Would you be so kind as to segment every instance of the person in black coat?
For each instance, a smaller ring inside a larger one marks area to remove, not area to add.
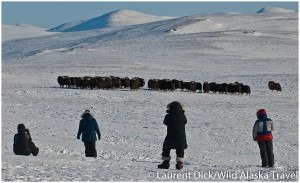
[[[85,153],[86,157],[97,157],[96,144],[96,139],[97,141],[96,134],[97,132],[98,138],[99,141],[101,139],[101,135],[96,119],[94,118],[93,117],[89,110],[87,110],[82,114],[82,118],[80,121],[79,128],[77,136],[77,140],[78,138],[79,140],[82,133],[82,141],[84,142],[85,148]]]
[[[170,165],[170,159],[171,161],[170,153],[171,149],[176,149],[176,154],[177,156],[176,161],[177,163],[175,168],[179,170],[183,168],[184,153],[184,149],[187,149],[187,143],[185,130],[185,126],[187,123],[187,119],[184,113],[183,107],[181,103],[177,101],[174,101],[167,105],[167,113],[164,119],[164,123],[167,127],[167,134],[164,141],[163,145],[162,160],[164,160],[162,164],[158,165],[158,168],[164,169],[168,169]]]
[[[39,152],[39,148],[35,146],[35,145],[32,141],[32,139],[28,129],[26,129],[24,124],[19,124],[17,128],[18,129],[18,133],[14,135],[14,139],[13,150],[16,155],[23,155],[27,156],[31,154],[36,157]]]

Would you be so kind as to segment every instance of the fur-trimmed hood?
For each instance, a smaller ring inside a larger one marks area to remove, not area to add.
[[[180,111],[184,113],[185,111],[183,108],[183,106],[180,102],[176,101],[174,101],[172,102],[167,105],[167,109],[166,112],[169,113],[175,113]]]
[[[85,111],[81,116],[81,118],[85,118],[89,116],[92,117],[93,117],[93,115],[89,110],[85,110]]]

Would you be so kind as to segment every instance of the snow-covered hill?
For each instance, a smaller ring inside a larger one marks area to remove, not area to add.
[[[12,39],[16,39],[32,37],[42,36],[47,35],[51,35],[55,33],[47,32],[45,28],[35,27],[30,25],[24,24],[19,24],[17,25],[2,25],[2,41],[7,41]]]
[[[294,10],[284,9],[285,8],[270,7],[265,7],[261,9],[256,13],[291,13],[295,12]]]
[[[298,59],[298,13],[278,13],[256,14],[234,14],[196,15],[139,24],[113,27],[94,30],[58,33],[50,35],[5,41],[2,46],[2,181],[188,181],[212,181],[211,173],[228,173],[226,177],[213,177],[219,181],[291,181],[295,180],[294,174],[298,173],[298,135],[299,124],[298,105]],[[188,148],[185,152],[185,162],[183,171],[175,171],[175,151],[171,152],[171,166],[169,170],[159,170],[155,167],[160,163],[162,144],[167,131],[163,123],[167,103],[176,100],[180,101],[184,104],[188,121],[186,129]],[[173,92],[155,91],[148,90],[147,81],[153,78],[179,79],[185,81],[228,83],[239,81],[250,86],[252,91],[250,96],[234,94],[194,93],[177,90]],[[145,79],[146,85],[136,92],[128,89],[100,90],[59,88],[56,78],[61,75],[74,76],[98,76],[141,77]],[[274,139],[275,168],[261,168],[258,144],[252,140],[252,130],[256,117],[256,111],[264,107],[275,124]],[[99,124],[103,138],[97,143],[98,158],[84,158],[84,144],[76,138],[80,117],[85,108],[91,110]],[[13,137],[20,122],[30,129],[33,140],[40,149],[39,156],[14,156],[12,148]],[[281,84],[283,92],[270,91],[267,84],[272,80]],[[7,32],[3,31],[3,38],[8,37]]]
[[[261,14],[253,15],[235,14],[219,15],[221,14],[203,16],[199,15],[183,17],[148,23],[128,26],[105,28],[98,30],[79,31],[70,33],[60,33],[43,37],[23,40],[17,40],[3,45],[3,56],[7,59],[23,58],[37,54],[57,52],[92,50],[97,50],[106,42],[110,43],[135,41],[137,39],[159,41],[163,37],[170,37],[170,35],[178,35],[172,37],[171,42],[179,40],[187,34],[194,34],[187,37],[190,38],[195,37],[195,43],[201,37],[212,37],[210,40],[217,39],[218,35],[222,35],[233,36],[233,39],[239,38],[246,39],[251,39],[243,43],[243,49],[246,53],[238,51],[242,55],[249,52],[251,53],[252,48],[251,44],[256,44],[257,39],[264,41],[266,37],[271,36],[286,37],[281,32],[291,32],[292,35],[297,34],[297,24],[294,23],[297,18],[297,13],[279,14],[272,16]],[[217,48],[226,52],[229,48],[225,41],[211,44],[211,46]],[[276,47],[281,47],[280,52],[286,55],[286,47],[279,42]],[[149,45],[149,50],[160,46],[159,44],[154,47]],[[262,45],[255,46],[252,49],[258,49],[258,47],[265,47]],[[204,46],[201,41],[196,47],[200,47]],[[232,49],[238,49],[239,45]],[[125,46],[121,51],[126,50]],[[174,45],[179,44],[175,42]],[[48,41],[50,38],[51,42]],[[145,46],[148,47],[147,43]],[[139,43],[144,44],[144,42]]]
[[[76,26],[89,20],[81,20],[79,21],[64,23],[56,27],[50,29],[47,31],[54,32],[63,32],[63,31],[75,26]]]
[[[89,30],[102,28],[117,27],[132,25],[141,24],[145,23],[158,21],[168,19],[172,18],[171,17],[167,17],[151,15],[146,14],[130,10],[125,9],[123,10],[119,10],[105,14],[101,16],[87,20],[83,22],[75,22],[67,23],[68,27],[63,24],[64,29],[62,26],[50,29],[50,31],[72,32]],[[70,24],[75,24],[71,27]]]

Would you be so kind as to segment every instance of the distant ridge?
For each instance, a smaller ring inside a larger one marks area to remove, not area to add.
[[[265,7],[261,9],[256,13],[292,13],[296,11],[293,10],[285,9],[281,8],[273,7]]]
[[[80,22],[72,22],[63,24],[57,27],[55,27],[51,29],[48,30],[50,31],[65,32],[72,32],[89,30],[102,28],[117,27],[132,25],[147,23],[157,21],[164,20],[172,18],[173,17],[165,17],[146,14],[130,10],[124,9],[125,10],[120,10],[111,12],[98,17],[97,17],[87,20]]]
[[[64,23],[56,27],[50,29],[47,31],[54,32],[61,32],[70,28],[78,25],[87,21],[88,20],[79,20],[81,21],[72,22]]]

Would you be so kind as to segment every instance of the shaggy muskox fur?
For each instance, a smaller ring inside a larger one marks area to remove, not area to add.
[[[210,89],[209,83],[206,81],[203,83],[203,92],[205,93],[209,93]]]
[[[269,81],[268,85],[269,89],[273,91],[273,90],[282,91],[281,85],[278,83],[273,82],[275,81]]]

